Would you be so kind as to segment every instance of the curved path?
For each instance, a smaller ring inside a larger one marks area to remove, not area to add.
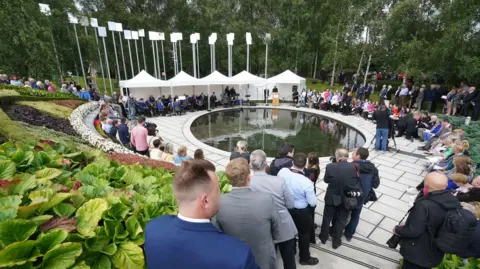
[[[369,159],[379,168],[381,183],[377,191],[378,201],[368,204],[363,208],[355,239],[336,250],[331,251],[331,244],[315,246],[311,253],[319,258],[327,260],[331,258],[328,253],[338,258],[329,262],[332,268],[339,268],[338,260],[344,261],[341,265],[351,268],[394,268],[399,267],[393,261],[400,258],[398,253],[384,248],[386,241],[390,238],[392,229],[410,208],[408,202],[412,202],[412,197],[405,192],[407,188],[415,186],[422,181],[425,174],[423,165],[426,161],[421,156],[421,152],[416,150],[421,143],[417,141],[411,142],[403,138],[397,138],[396,142],[399,153],[388,152],[381,154],[371,150]],[[191,123],[200,116],[209,113],[206,111],[199,111],[180,116],[151,118],[147,120],[158,124],[159,135],[165,140],[174,144],[177,149],[181,144],[187,147],[189,155],[193,155],[193,151],[198,148],[202,149],[206,158],[215,164],[218,170],[224,170],[229,161],[230,153],[209,146],[196,139],[190,130]],[[329,117],[358,129],[367,138],[365,147],[369,147],[375,134],[375,124],[357,116],[345,116],[340,114],[305,108],[296,108],[283,106],[278,109],[286,109],[317,114],[325,117]],[[317,193],[318,201],[315,220],[317,224],[321,224],[324,205],[324,196],[327,185],[323,181],[323,170],[317,185]],[[323,157],[320,162],[322,171],[328,162],[329,157]],[[322,266],[305,268],[330,268],[321,262]],[[253,108],[273,108],[270,106],[257,106]],[[371,245],[375,242],[382,246]],[[351,264],[350,258],[356,261]],[[364,257],[367,252],[371,256]]]

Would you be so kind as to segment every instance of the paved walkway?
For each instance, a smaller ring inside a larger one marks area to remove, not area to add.
[[[379,200],[368,204],[362,209],[361,218],[356,235],[364,239],[374,241],[385,246],[386,241],[391,237],[393,228],[409,209],[409,202],[414,200],[406,193],[406,189],[415,186],[422,181],[425,174],[423,166],[425,159],[419,157],[422,152],[416,150],[421,143],[417,141],[411,142],[403,138],[396,138],[396,144],[401,153],[382,153],[371,150],[369,159],[378,167],[382,183],[376,191]],[[229,161],[229,153],[209,146],[196,139],[190,130],[191,123],[198,117],[209,112],[201,111],[180,116],[151,118],[147,120],[158,124],[159,135],[168,142],[172,142],[176,148],[181,145],[186,145],[189,155],[193,155],[194,150],[198,148],[202,149],[206,158],[215,164],[218,170],[224,170]],[[356,116],[345,116],[334,113],[304,108],[281,107],[278,109],[287,109],[312,113],[331,118],[349,125],[357,129],[364,134],[366,141],[365,147],[370,146],[375,132],[375,125],[371,122]],[[327,185],[323,181],[323,171],[328,162],[329,157],[321,158],[321,174],[317,186],[318,206],[317,204],[315,222],[321,225],[325,192]],[[255,108],[266,108],[261,105]]]

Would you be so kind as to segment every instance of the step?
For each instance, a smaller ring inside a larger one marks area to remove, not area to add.
[[[382,245],[370,240],[354,236],[350,242],[348,242],[344,239],[341,247],[333,250],[331,239],[325,244],[317,243],[319,244],[311,244],[310,249],[311,255],[319,259],[319,264],[315,266],[300,266],[297,261],[297,266],[300,268],[310,268],[314,269],[325,268],[350,268],[389,269],[397,269],[399,265],[399,261],[401,256],[396,249],[391,249],[386,246]],[[278,252],[277,262],[279,266],[277,268],[283,268],[283,266],[280,255]],[[297,260],[298,260],[298,252],[297,254]]]

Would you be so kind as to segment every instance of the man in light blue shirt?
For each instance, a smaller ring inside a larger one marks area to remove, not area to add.
[[[403,83],[401,90],[399,94],[400,98],[400,107],[402,108],[406,107],[408,102],[407,101],[408,96],[409,92],[409,90]]]
[[[315,238],[313,227],[313,221],[311,212],[316,206],[317,201],[314,190],[313,182],[308,179],[304,174],[304,170],[306,163],[306,155],[303,153],[296,153],[293,158],[293,166],[290,168],[282,168],[279,172],[277,176],[284,179],[288,189],[292,194],[294,202],[294,208],[289,211],[298,230],[300,265],[314,265],[319,263],[318,259],[310,256],[309,245],[311,241],[314,242]]]

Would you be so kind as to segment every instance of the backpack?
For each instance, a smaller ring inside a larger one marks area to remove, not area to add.
[[[438,232],[436,238],[427,225],[427,229],[430,234],[435,240],[437,247],[442,251],[448,254],[460,255],[465,253],[467,247],[470,242],[477,225],[477,218],[469,211],[460,207],[457,208],[447,209],[444,220]],[[439,202],[433,201],[441,206],[442,206]],[[427,211],[428,213],[428,206]]]

